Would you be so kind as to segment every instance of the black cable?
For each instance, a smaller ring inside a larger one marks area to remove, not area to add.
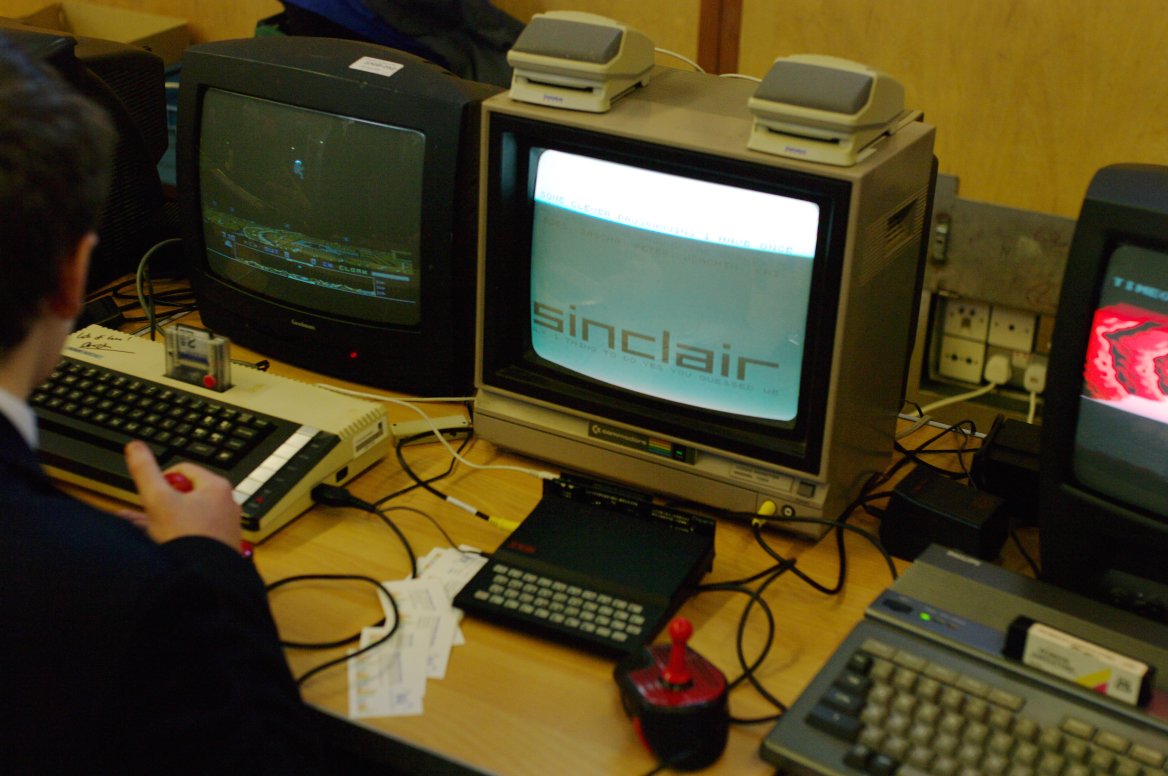
[[[431,515],[420,509],[413,507],[400,505],[385,508],[383,512],[396,511],[404,511],[413,513],[422,517],[429,521],[439,532],[450,547],[460,553],[466,555],[482,555],[483,553],[477,550],[466,550],[461,548],[439,522]]]
[[[793,574],[817,591],[826,595],[834,595],[837,591],[830,590],[797,567],[795,559],[788,559],[778,554],[766,541],[762,535],[763,524],[757,520],[752,522],[752,531],[757,544],[776,561],[779,567]]]
[[[313,488],[311,494],[314,502],[329,506],[359,509],[374,514],[380,519],[396,534],[405,550],[409,560],[411,578],[417,578],[417,562],[415,553],[410,543],[398,526],[378,507],[355,496],[343,487],[324,484],[320,484]]]
[[[1039,565],[1030,554],[1023,544],[1015,526],[1012,523],[1008,531],[1013,542],[1027,564],[1035,578],[1041,577],[1041,573]]]
[[[405,459],[402,445],[395,445],[395,454],[401,468],[419,487],[443,501],[455,505],[492,525],[508,532],[512,532],[519,523],[508,519],[494,517],[471,505],[449,496],[441,492],[431,484],[431,480],[424,480],[416,473]]]
[[[842,589],[846,575],[847,562],[844,530],[853,530],[860,533],[882,553],[890,569],[893,579],[897,578],[894,564],[890,556],[876,537],[871,534],[848,525],[847,521],[858,507],[866,507],[867,501],[877,497],[876,488],[889,482],[896,473],[910,463],[920,464],[919,456],[935,442],[967,424],[970,426],[970,434],[975,433],[975,426],[972,420],[963,420],[942,430],[911,450],[905,450],[901,457],[885,470],[872,475],[861,488],[860,494],[844,510],[840,517],[835,521],[796,517],[782,518],[773,515],[764,519],[797,522],[819,523],[834,526],[839,568],[839,574],[835,586],[829,589],[829,594],[836,594]],[[878,494],[890,496],[890,492]],[[959,456],[964,469],[964,460]]]
[[[415,483],[378,499],[374,504],[378,506],[407,493],[422,487],[418,482],[411,469],[406,472]],[[401,449],[410,444],[432,437],[432,432],[424,432],[397,440],[395,447],[399,461],[404,460],[404,454]],[[454,429],[444,432],[451,435],[464,434],[464,439],[456,450],[460,455],[473,437],[473,428]],[[439,474],[429,478],[425,481],[432,484],[448,476],[453,472],[457,462],[457,458],[452,458],[446,470]]]
[[[844,576],[842,572],[834,590],[816,581],[797,567],[797,560],[781,556],[766,541],[762,533],[763,525],[770,520],[824,524],[833,526],[841,537],[848,531],[861,535],[880,551],[888,566],[893,579],[897,579],[897,572],[891,557],[884,549],[876,536],[864,529],[839,521],[823,520],[815,518],[775,518],[752,515],[752,529],[756,542],[777,564],[741,580],[706,584],[698,587],[697,592],[729,591],[748,595],[749,600],[740,617],[736,637],[736,654],[743,674],[728,683],[728,690],[732,690],[746,682],[778,710],[778,714],[754,718],[730,718],[735,724],[757,724],[775,721],[788,707],[759,682],[756,672],[773,647],[776,627],[773,612],[763,596],[769,586],[789,571],[811,587],[827,595],[835,595],[842,587]],[[744,645],[747,626],[752,612],[757,605],[767,618],[766,639],[757,656],[752,661],[746,658]],[[758,580],[762,580],[756,589],[750,589],[747,585]],[[853,502],[852,508],[861,503],[864,496]],[[866,498],[874,498],[881,494],[868,494]]]
[[[761,696],[779,710],[779,715],[786,711],[786,705],[760,684],[755,673],[768,656],[773,645],[776,626],[773,613],[762,595],[766,588],[790,568],[788,564],[780,564],[767,570],[766,580],[756,590],[734,583],[715,583],[698,586],[698,592],[712,592],[716,591],[735,592],[747,595],[750,599],[740,618],[736,636],[736,655],[743,673],[728,683],[728,691],[735,689],[745,681],[750,683]],[[757,605],[767,618],[766,640],[753,662],[747,660],[744,649],[746,627],[752,610]],[[764,720],[731,717],[731,722],[743,724],[753,724]],[[772,716],[767,720],[772,720],[778,717]]]
[[[935,472],[953,478],[970,478],[970,472],[965,457],[969,450],[969,440],[976,436],[976,425],[973,420],[965,419],[943,429],[913,449],[907,449],[898,441],[894,443],[894,449],[902,455],[891,471],[895,471],[910,461],[918,465],[923,465]],[[921,456],[928,454],[943,454],[946,453],[956,454],[962,471],[956,472],[934,466],[923,460]],[[931,444],[952,433],[960,433],[961,444],[955,449],[931,449]]]
[[[400,618],[396,601],[391,592],[379,581],[363,575],[339,574],[304,574],[285,578],[269,584],[265,588],[269,595],[288,584],[306,581],[357,581],[368,582],[377,588],[388,600],[393,613],[393,625],[385,635],[366,646],[340,657],[326,661],[314,667],[295,679],[297,686],[303,685],[308,679],[326,669],[345,662],[374,648],[385,642],[395,634],[399,626]],[[313,650],[335,648],[351,642],[361,637],[359,633],[342,639],[325,642],[312,643],[280,641],[281,647]],[[373,625],[379,626],[385,623],[385,617]]]
[[[405,459],[403,449],[404,445],[400,444],[395,445],[395,453],[400,466],[415,484],[415,488],[420,488],[443,501],[448,501],[448,496],[437,489],[431,483],[439,478],[424,479],[418,474],[413,469]],[[451,467],[455,462],[452,458]]]

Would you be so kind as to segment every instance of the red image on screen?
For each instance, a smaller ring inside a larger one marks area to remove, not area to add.
[[[1117,304],[1096,310],[1084,370],[1085,396],[1104,401],[1118,401],[1132,397],[1158,402],[1168,402],[1168,316],[1154,313],[1133,305]]]

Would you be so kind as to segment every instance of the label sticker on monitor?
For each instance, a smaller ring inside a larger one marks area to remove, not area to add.
[[[349,68],[353,69],[368,72],[383,76],[390,77],[402,70],[404,66],[398,63],[386,60],[365,56],[355,61]]]

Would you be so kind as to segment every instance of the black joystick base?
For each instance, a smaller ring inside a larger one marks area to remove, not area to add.
[[[686,645],[693,628],[688,619],[674,618],[668,629],[672,644],[648,646],[622,660],[614,672],[624,708],[644,744],[664,765],[677,770],[693,770],[702,768],[716,761],[724,750],[728,733],[727,680],[720,670]]]

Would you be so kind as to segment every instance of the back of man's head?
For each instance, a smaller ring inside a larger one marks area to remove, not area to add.
[[[37,314],[43,301],[55,290],[60,265],[88,232],[94,229],[108,193],[115,138],[111,123],[105,113],[0,34],[0,356],[26,337],[29,321]]]

